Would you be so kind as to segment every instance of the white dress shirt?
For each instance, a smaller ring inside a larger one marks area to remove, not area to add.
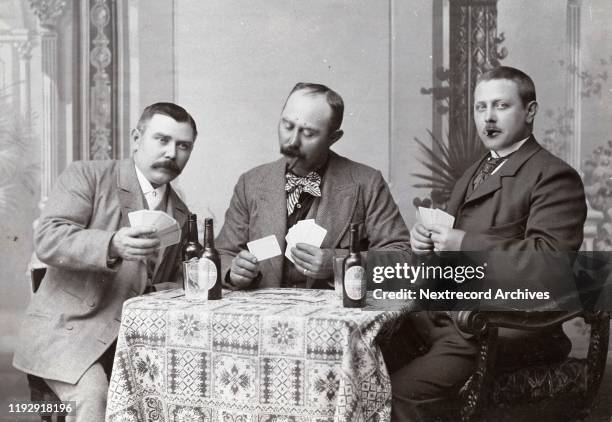
[[[157,210],[166,211],[164,201],[167,188],[166,184],[162,185],[155,189],[136,165],[135,167],[138,180],[142,191],[144,195],[150,210]]]
[[[495,151],[491,150],[490,153],[493,158],[505,157],[518,150],[529,138],[529,135],[528,137],[505,148]],[[495,169],[491,174],[495,174],[508,160],[503,160]]]

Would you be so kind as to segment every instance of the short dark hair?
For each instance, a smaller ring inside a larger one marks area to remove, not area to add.
[[[293,87],[288,96],[287,99],[296,91],[305,90],[310,94],[315,95],[324,95],[327,102],[331,108],[332,114],[329,125],[332,133],[338,130],[342,124],[344,109],[344,103],[342,98],[339,94],[323,84],[300,82]]]
[[[516,83],[520,97],[525,107],[532,101],[536,101],[536,92],[533,80],[525,73],[518,69],[507,66],[500,66],[487,71],[479,76],[477,79],[476,84],[477,85],[481,82],[492,80],[510,80]]]
[[[147,106],[143,111],[136,126],[139,131],[144,132],[144,131],[149,120],[156,114],[166,115],[178,122],[187,123],[192,127],[194,135],[194,141],[197,136],[197,129],[195,121],[189,113],[183,108],[173,103],[165,102],[159,102]]]

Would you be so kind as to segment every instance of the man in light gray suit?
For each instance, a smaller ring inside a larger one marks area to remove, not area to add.
[[[43,378],[62,401],[76,401],[76,421],[104,421],[108,382],[103,363],[111,363],[121,318],[122,305],[125,300],[171,282],[180,276],[180,244],[160,250],[153,227],[130,227],[127,213],[147,208],[165,211],[176,219],[182,228],[187,218],[188,209],[168,183],[179,175],[189,159],[197,133],[194,119],[182,108],[172,103],[156,103],[146,108],[132,134],[134,157],[126,160],[86,161],[72,163],[59,178],[40,217],[35,233],[35,246],[38,257],[49,266],[46,275],[28,307],[15,350],[13,365],[22,371]]]
[[[409,233],[381,173],[373,168],[357,163],[330,151],[330,147],[342,137],[343,100],[338,94],[324,85],[299,82],[291,91],[282,111],[278,128],[281,159],[255,168],[242,175],[239,179],[225,217],[225,222],[216,242],[221,258],[225,284],[228,288],[241,289],[261,287],[292,287],[325,288],[333,287],[332,263],[335,249],[348,249],[348,227],[351,222],[360,223],[360,242],[362,250],[379,249],[410,251]],[[284,252],[286,245],[285,237],[289,228],[301,220],[311,218],[328,231],[320,248],[299,242],[291,251],[295,264],[282,255],[260,262],[246,249],[246,242],[274,234]]]

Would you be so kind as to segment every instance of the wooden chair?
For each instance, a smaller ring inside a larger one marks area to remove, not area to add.
[[[27,378],[30,391],[30,397],[31,401],[61,402],[60,400],[54,392],[49,387],[42,378],[27,373]],[[35,293],[38,289],[43,279],[46,272],[46,267],[34,267],[30,271],[32,290]],[[41,422],[53,422],[53,417],[51,416],[41,416]],[[65,417],[60,415],[56,415],[56,422],[65,422]]]
[[[460,421],[467,422],[482,420],[486,415],[487,409],[509,407],[535,403],[552,405],[563,400],[571,404],[573,415],[567,414],[568,420],[582,420],[587,417],[603,377],[607,357],[610,326],[610,312],[498,312],[460,311],[457,323],[460,329],[475,336],[479,344],[479,351],[474,372],[454,397],[422,407],[432,421]],[[501,368],[497,364],[497,351],[499,343],[499,329],[504,328],[525,330],[534,332],[553,329],[574,318],[582,318],[590,328],[588,352],[585,358],[570,357],[551,362],[529,366]],[[410,324],[404,314],[378,336],[378,340],[390,374],[400,368],[422,351],[415,350]]]
[[[459,313],[458,326],[464,331],[475,335],[479,343],[479,351],[476,370],[461,389],[458,395],[462,421],[478,421],[489,407],[508,407],[520,404],[548,403],[564,400],[570,403],[573,415],[567,414],[568,420],[584,420],[588,415],[604,374],[607,359],[610,324],[610,314],[606,312],[522,312],[518,313],[463,311]],[[538,331],[550,329],[578,317],[583,318],[586,324],[590,326],[590,336],[587,356],[583,358],[569,357],[559,362],[516,368],[499,368],[496,364],[499,328],[505,328]]]

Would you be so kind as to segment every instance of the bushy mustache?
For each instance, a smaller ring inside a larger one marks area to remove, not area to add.
[[[153,163],[151,167],[155,169],[158,168],[163,168],[171,171],[177,174],[181,174],[181,170],[179,167],[174,161],[166,160],[167,161],[162,161]]]
[[[294,158],[302,158],[303,154],[300,153],[299,149],[287,147],[285,146],[281,146],[280,149],[280,153],[287,157]]]

